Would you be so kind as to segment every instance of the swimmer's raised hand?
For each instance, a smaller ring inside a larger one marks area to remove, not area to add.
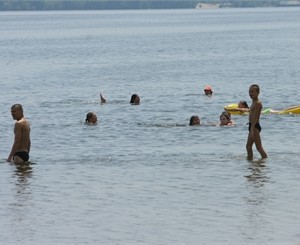
[[[106,99],[103,97],[101,93],[100,94],[101,103],[106,103]]]

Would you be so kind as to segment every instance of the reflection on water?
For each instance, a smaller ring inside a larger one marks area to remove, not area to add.
[[[266,170],[267,166],[266,167],[265,163],[251,163],[250,167],[249,165],[250,174],[245,176],[249,183],[250,183],[256,188],[260,188],[264,186],[268,181],[269,177],[268,178],[266,174]]]
[[[245,217],[246,221],[245,226],[246,229],[243,233],[246,239],[252,241],[254,238],[259,239],[257,236],[265,227],[268,223],[266,216],[268,198],[268,194],[267,185],[269,181],[269,176],[268,178],[267,173],[268,167],[263,163],[250,163],[249,169],[251,174],[245,176],[247,181],[246,184],[246,190],[244,198],[245,204]]]
[[[17,185],[23,187],[29,185],[29,181],[32,176],[32,166],[28,164],[22,164],[24,165],[20,165],[16,166],[16,168],[15,173],[14,173],[17,178]]]
[[[8,227],[10,228],[3,235],[3,239],[5,240],[9,237],[14,237],[14,243],[17,244],[24,242],[24,237],[32,237],[34,231],[30,225],[34,218],[32,212],[32,208],[34,208],[32,188],[32,179],[33,173],[31,165],[26,165],[18,166],[12,165],[13,169],[10,180],[11,184],[11,190],[9,190],[8,194],[10,198],[8,200],[6,210],[6,214],[3,218],[13,225]]]
[[[24,207],[29,206],[28,201],[32,200],[31,199],[31,185],[32,171],[32,167],[29,165],[25,165],[26,164],[17,166],[16,167],[15,171],[13,173],[12,179],[15,179],[14,197],[14,201],[10,204],[10,208],[14,209],[15,210],[15,214],[20,217],[14,217],[18,220],[21,220],[24,215],[23,211],[24,212],[25,212]]]

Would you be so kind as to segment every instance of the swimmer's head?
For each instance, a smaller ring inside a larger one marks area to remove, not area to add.
[[[213,91],[212,92],[212,87],[210,86],[206,86],[205,85],[204,90],[205,95],[212,95]]]
[[[189,125],[191,126],[196,125],[200,125],[200,120],[199,116],[195,115],[190,118],[190,121]]]
[[[220,125],[228,125],[226,124],[230,123],[231,119],[231,114],[229,112],[225,111],[220,115]]]
[[[133,94],[131,97],[130,103],[134,105],[139,105],[140,103],[140,98],[137,94]]]
[[[242,100],[241,100],[238,105],[238,108],[248,108],[249,110],[249,107],[246,101]]]
[[[86,116],[86,123],[95,124],[97,122],[97,118],[96,114],[92,112],[88,112]]]

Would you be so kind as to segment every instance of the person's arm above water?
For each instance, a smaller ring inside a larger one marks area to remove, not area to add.
[[[11,162],[13,157],[19,148],[19,147],[21,140],[22,136],[21,132],[22,124],[21,124],[17,122],[16,122],[14,130],[15,138],[14,136],[14,141],[9,157],[7,158],[7,162]]]
[[[100,94],[101,103],[106,103],[106,99],[103,97],[101,93]]]
[[[227,107],[223,108],[227,111],[230,111],[228,112],[232,111],[237,112],[235,111],[242,112],[249,112],[249,109],[247,108],[225,108]]]

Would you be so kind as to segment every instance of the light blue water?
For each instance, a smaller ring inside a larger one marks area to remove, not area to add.
[[[234,116],[236,127],[188,127],[189,117],[198,113],[203,124],[218,122],[223,106],[244,99],[249,103],[248,86],[257,82],[261,87],[260,97],[265,107],[279,109],[299,103],[300,51],[300,21],[299,8],[267,8],[262,9],[182,10],[108,11],[32,12],[0,12],[0,86],[0,153],[2,157],[0,185],[0,244],[296,244],[300,241],[299,172],[300,116],[263,115],[261,119],[263,144],[269,156],[266,165],[258,166],[245,160],[245,146],[247,134],[247,117]],[[23,171],[5,162],[13,142],[13,121],[10,115],[10,106],[15,103],[22,103],[32,130],[31,170]],[[88,111],[95,111],[100,121],[97,126],[86,126],[83,122]],[[132,107],[129,103],[132,92],[141,96],[141,105]],[[210,98],[203,96],[203,87],[208,84],[214,88],[214,96]],[[108,100],[107,104],[99,104],[100,90]],[[255,159],[260,156],[254,148]]]

